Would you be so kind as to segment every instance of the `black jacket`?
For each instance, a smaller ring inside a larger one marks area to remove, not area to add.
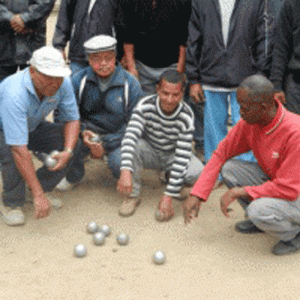
[[[270,79],[278,90],[282,90],[286,75],[289,73],[295,74],[294,79],[300,82],[300,0],[286,0],[283,4],[275,31],[273,56],[271,74]]]
[[[231,16],[227,47],[224,46],[222,31],[221,14],[218,0],[192,0],[192,12],[189,24],[189,36],[187,45],[186,66],[186,70],[190,83],[196,83],[207,84],[218,87],[237,87],[246,77],[258,73],[268,74],[270,55],[272,48],[270,44],[266,47],[266,25],[264,16],[265,4],[265,0],[236,0],[236,2]],[[272,21],[269,17],[268,22]]]
[[[50,13],[54,5],[55,0],[0,0],[0,65],[7,66],[26,64],[35,50],[45,45],[46,39],[46,19]],[[27,33],[23,34],[16,34],[9,24],[15,14],[19,14],[24,22]]]
[[[115,18],[115,0],[97,0],[88,16],[88,12],[90,0],[62,0],[58,18],[52,43],[55,48],[64,49],[68,41],[70,42],[69,47],[69,59],[73,62],[78,62],[80,63],[86,61],[86,54],[83,46],[84,42],[94,36],[102,34],[111,35],[112,37],[114,31],[113,27]]]
[[[150,67],[156,68],[167,67],[172,64],[178,62],[179,46],[186,44],[188,33],[187,27],[191,12],[191,0],[157,0],[154,8],[153,1],[145,0],[118,0],[118,11],[117,26],[118,42],[125,42],[134,44],[135,50],[135,58]]]

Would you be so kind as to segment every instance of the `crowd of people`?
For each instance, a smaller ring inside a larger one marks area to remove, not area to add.
[[[79,184],[84,176],[86,159],[105,160],[111,173],[117,180],[116,190],[124,196],[118,215],[125,217],[133,215],[141,201],[141,169],[146,168],[160,171],[166,187],[154,216],[159,221],[168,221],[174,216],[173,199],[182,199],[185,224],[198,217],[200,207],[220,181],[228,187],[228,191],[220,198],[220,209],[226,217],[230,216],[230,204],[237,200],[245,211],[246,219],[235,224],[236,231],[246,234],[264,232],[280,240],[271,250],[276,256],[300,251],[300,163],[298,159],[300,140],[300,0],[155,0],[151,1],[131,0],[61,0],[59,13],[51,46],[45,46],[46,20],[54,5],[55,0],[0,0],[0,160],[3,186],[0,214],[5,224],[13,226],[26,223],[22,207],[26,201],[33,200],[36,219],[48,216],[52,206],[62,206],[61,201],[50,194],[55,189],[66,192]],[[35,171],[32,155],[43,158],[54,150],[59,150],[52,156],[58,163],[51,167],[44,165]],[[55,110],[53,122],[46,121],[46,115]],[[234,127],[228,132],[229,115]]]

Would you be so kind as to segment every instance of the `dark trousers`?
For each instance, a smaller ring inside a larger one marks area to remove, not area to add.
[[[287,101],[286,105],[288,110],[297,114],[300,114],[300,79],[296,79],[300,74],[296,75],[292,74],[289,74],[287,78],[286,85],[286,101]]]
[[[3,190],[2,197],[4,205],[14,207],[19,207],[24,205],[25,199],[25,181],[19,172],[18,168],[16,167],[15,162],[10,149],[10,146],[5,144],[5,140],[3,131],[0,131],[0,163],[2,166],[2,171]],[[64,125],[55,123],[43,122],[33,131],[29,135],[29,142],[27,146],[29,150],[46,153],[49,153],[54,150],[63,150],[64,146]],[[74,151],[74,156],[71,158],[67,167],[59,171],[54,172],[50,171],[44,166],[38,169],[36,173],[44,192],[51,192],[57,184],[65,177],[67,172],[77,158],[81,142],[79,142]]]

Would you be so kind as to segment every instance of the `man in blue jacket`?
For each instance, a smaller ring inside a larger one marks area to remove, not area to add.
[[[71,188],[83,178],[84,174],[84,158],[90,154],[92,158],[99,159],[107,158],[108,165],[113,175],[118,178],[120,173],[121,155],[121,142],[124,135],[128,120],[134,107],[142,96],[142,92],[140,84],[136,78],[123,69],[123,67],[116,64],[116,48],[117,42],[115,38],[105,35],[100,35],[90,39],[84,44],[87,54],[90,66],[72,76],[72,81],[76,97],[78,102],[81,119],[81,134],[85,145],[82,149],[82,155],[73,166],[66,176],[56,188],[60,190],[67,190]],[[100,138],[97,143],[90,140],[97,134]]]
[[[191,18],[189,24],[189,35],[187,44],[186,69],[190,85],[190,96],[197,102],[205,102],[204,125],[204,138],[205,158],[207,162],[218,144],[227,135],[228,104],[230,100],[231,106],[232,120],[234,124],[240,119],[239,106],[236,99],[236,88],[246,77],[258,73],[267,74],[272,47],[267,41],[267,35],[266,26],[271,26],[272,18],[266,18],[266,6],[264,0],[193,0]]]

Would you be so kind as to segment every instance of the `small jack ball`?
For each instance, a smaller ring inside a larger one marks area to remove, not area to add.
[[[100,227],[100,231],[102,232],[107,236],[109,236],[111,232],[111,228],[110,230],[109,226],[105,225],[103,225]]]
[[[105,241],[105,237],[106,237],[104,233],[102,232],[96,232],[93,236],[93,240],[94,244],[98,246],[99,245],[104,245]]]
[[[117,237],[117,241],[119,245],[127,245],[129,241],[129,236],[127,234],[123,233],[119,234]]]
[[[164,253],[165,252],[159,251],[158,251],[154,253],[153,257],[153,261],[154,263],[159,265],[164,263],[166,259],[166,257]]]
[[[86,246],[83,245],[83,244],[79,244],[75,246],[74,251],[74,255],[79,258],[81,258],[85,256],[86,256],[87,252],[87,250]]]
[[[87,232],[91,234],[95,233],[97,232],[99,228],[96,222],[92,221],[88,223],[87,226]]]
[[[55,167],[57,163],[57,159],[53,158],[54,155],[59,154],[59,151],[55,150],[50,153],[50,154],[45,157],[44,163],[48,169],[49,167],[50,169]]]

